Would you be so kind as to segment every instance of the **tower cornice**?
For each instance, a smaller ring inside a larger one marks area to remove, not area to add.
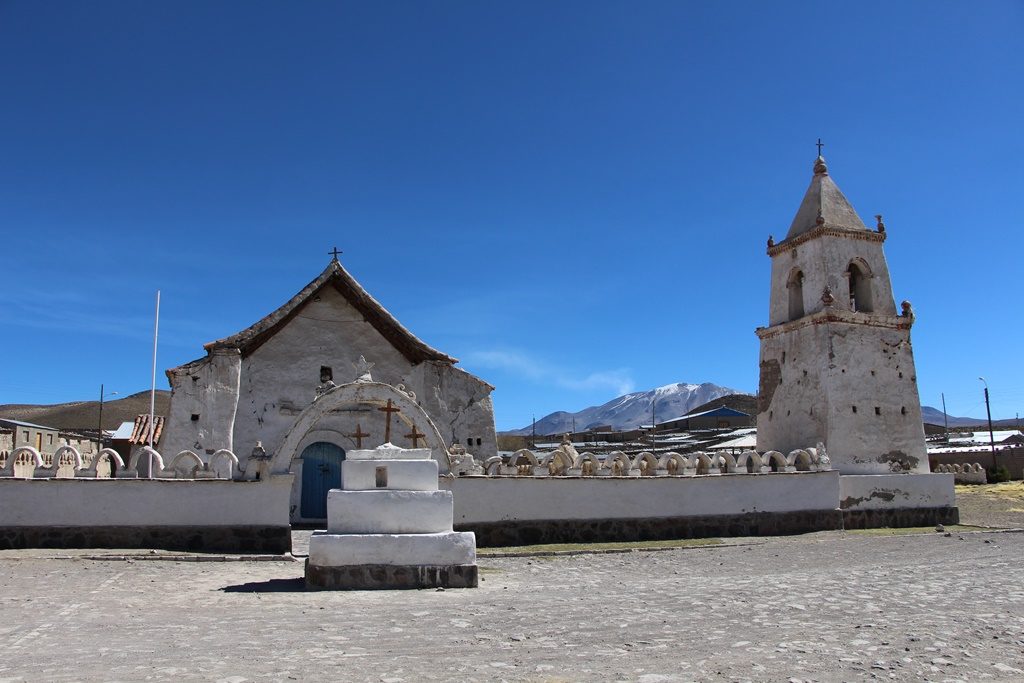
[[[754,331],[760,339],[767,339],[808,326],[836,323],[860,325],[888,329],[910,329],[914,322],[912,316],[892,316],[832,309],[826,309],[794,320],[767,327],[759,327]]]
[[[806,242],[821,236],[833,236],[882,243],[886,238],[886,232],[873,232],[857,229],[851,229],[836,225],[825,223],[810,231],[768,247],[766,253],[772,257],[790,250]]]

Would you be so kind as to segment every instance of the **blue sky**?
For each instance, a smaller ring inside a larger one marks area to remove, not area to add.
[[[162,289],[160,370],[199,357],[202,343],[236,332],[283,303],[323,269],[335,244],[350,272],[412,331],[493,384],[498,429],[519,427],[556,409],[577,410],[623,393],[682,380],[756,390],[758,348],[754,328],[767,322],[769,261],[763,249],[768,234],[784,235],[807,185],[819,135],[833,177],[866,221],[882,212],[889,230],[886,250],[897,300],[911,299],[918,315],[913,335],[922,403],[937,406],[944,391],[951,415],[984,415],[980,376],[987,377],[997,418],[1024,412],[1019,296],[1024,224],[1022,2],[898,2],[824,3],[672,2],[0,2],[0,222],[4,246],[0,402],[49,403],[96,398],[100,384],[125,394],[148,388],[154,293]]]

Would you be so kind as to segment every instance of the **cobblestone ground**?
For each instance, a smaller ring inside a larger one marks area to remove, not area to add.
[[[700,680],[1024,680],[1024,533],[991,533],[882,537],[833,532],[728,547],[545,558],[485,558],[480,589],[327,593],[302,591],[302,564],[277,562],[124,561],[44,558],[46,550],[0,554],[0,680],[51,681],[82,680],[360,680],[383,681],[460,680],[633,680],[646,682]]]

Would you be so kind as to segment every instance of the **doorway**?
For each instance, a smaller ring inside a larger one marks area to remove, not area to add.
[[[305,519],[325,519],[327,515],[326,503],[328,490],[341,488],[341,464],[345,457],[345,451],[337,445],[327,442],[316,442],[306,447],[301,453],[302,465],[301,517]]]

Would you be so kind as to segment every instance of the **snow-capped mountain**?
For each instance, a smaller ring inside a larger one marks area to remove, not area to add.
[[[575,413],[559,411],[546,416],[536,422],[536,434],[554,434],[573,431],[574,423],[576,432],[598,425],[610,425],[613,429],[624,430],[651,423],[653,404],[656,421],[660,422],[687,414],[694,408],[726,395],[745,393],[710,383],[695,384],[675,383],[644,392],[634,392],[614,399],[600,406],[592,406]],[[510,432],[519,435],[531,434],[532,425]]]

